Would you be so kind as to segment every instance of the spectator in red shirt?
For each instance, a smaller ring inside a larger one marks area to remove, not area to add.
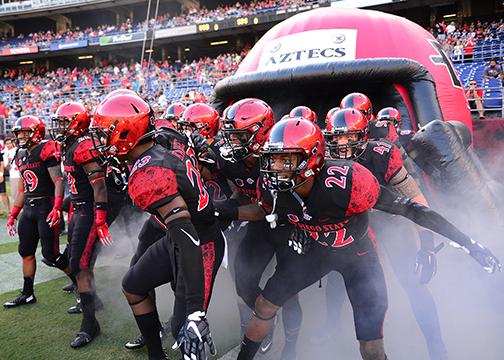
[[[466,97],[468,101],[471,108],[472,109],[477,109],[479,114],[479,119],[483,119],[485,118],[484,114],[483,105],[482,100],[483,102],[483,92],[481,88],[476,88],[477,84],[475,80],[471,80],[469,84],[469,88],[466,92]]]
[[[8,108],[6,106],[4,101],[0,101],[0,116],[2,116],[6,118],[8,117]]]

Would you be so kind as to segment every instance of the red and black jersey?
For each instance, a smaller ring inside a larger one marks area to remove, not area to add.
[[[230,198],[232,194],[232,191],[227,181],[226,177],[222,175],[217,168],[217,166],[215,166],[204,164],[204,168],[207,169],[210,174],[210,178],[205,179],[205,184],[207,187],[213,202],[221,202],[226,200]],[[219,154],[219,148],[214,141],[209,147],[215,154]]]
[[[219,148],[224,142],[220,141],[215,144],[216,149],[215,151],[218,160],[216,168],[225,178],[229,180],[235,185],[237,192],[248,197],[253,201],[256,199],[256,184],[260,174],[260,165],[258,160],[253,167],[246,166],[244,161],[232,162],[224,159],[221,155]]]
[[[389,183],[390,179],[400,170],[403,165],[403,162],[399,148],[386,140],[383,139],[379,141],[369,141],[363,154],[358,158],[358,162],[369,170],[377,179],[381,185],[385,185]]]
[[[325,160],[324,166],[316,178],[308,198],[303,201],[297,196],[289,192],[279,192],[274,209],[272,209],[273,201],[271,193],[267,190],[265,177],[261,177],[258,183],[259,200],[267,213],[274,212],[281,218],[286,218],[290,223],[307,232],[316,243],[331,250],[342,251],[359,249],[357,243],[367,234],[368,224],[368,218],[367,211],[373,207],[378,199],[380,188],[378,181],[366,167],[354,162],[345,160]]]
[[[88,176],[84,170],[83,165],[94,161],[93,151],[95,151],[93,142],[90,136],[86,135],[83,135],[76,138],[67,148],[63,157],[64,170],[66,174],[72,202],[89,201],[94,201],[94,196],[93,189],[89,181]]]
[[[16,155],[15,160],[17,166],[24,181],[25,189],[25,195],[28,197],[54,196],[54,191],[55,187],[53,182],[47,169],[56,166],[60,166],[60,153],[58,145],[55,141],[43,141],[31,150],[23,149],[19,149]]]
[[[157,144],[142,154],[134,164],[129,178],[128,189],[131,199],[141,208],[153,214],[157,215],[156,209],[170,202],[177,196],[182,196],[188,207],[193,224],[214,222],[214,208],[207,188],[198,169],[195,157],[190,153],[194,151],[178,140],[174,139],[169,150],[162,146]]]

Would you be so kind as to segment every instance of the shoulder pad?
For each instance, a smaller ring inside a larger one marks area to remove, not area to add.
[[[93,161],[97,155],[95,148],[94,150],[94,145],[92,141],[89,137],[84,137],[86,138],[81,138],[79,142],[75,148],[73,156],[73,161],[77,164],[84,164]]]
[[[132,174],[128,186],[128,190],[131,198],[137,205],[143,209],[147,209],[160,202],[164,199],[177,193],[178,187],[175,172],[167,168],[156,166],[151,166],[149,167],[137,168],[137,171]]]
[[[59,161],[60,159],[60,153],[58,144],[54,141],[50,140],[41,144],[42,148],[40,154],[40,158],[45,162],[48,158],[53,157],[57,160]]]

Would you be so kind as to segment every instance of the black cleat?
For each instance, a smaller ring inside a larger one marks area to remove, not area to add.
[[[62,291],[69,293],[73,293],[75,288],[73,283],[72,283],[65,285],[62,289]]]
[[[22,305],[24,305],[36,303],[36,298],[34,294],[30,294],[28,295],[21,293],[13,300],[5,303],[2,305],[6,308],[10,308]]]
[[[126,348],[130,350],[135,350],[141,348],[145,346],[145,343],[143,335],[140,334],[138,337],[132,340],[128,341],[125,345]]]
[[[70,343],[70,347],[74,348],[75,349],[85,346],[93,341],[95,337],[99,335],[100,331],[100,327],[97,321],[92,335],[86,332],[79,332],[74,340]]]

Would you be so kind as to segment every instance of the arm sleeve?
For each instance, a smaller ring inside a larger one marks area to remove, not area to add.
[[[190,314],[196,311],[206,311],[205,294],[209,293],[211,284],[206,282],[204,269],[202,248],[196,230],[191,222],[189,218],[179,218],[167,223],[167,229],[169,234],[176,246],[180,251],[178,268],[182,273],[185,286],[186,314]]]
[[[419,225],[440,234],[464,247],[469,248],[471,244],[470,238],[439,214],[431,209],[415,202],[408,198],[402,197],[394,193],[390,190],[382,186],[380,189],[380,195],[374,207],[376,209],[384,211],[396,215],[400,215],[409,219]]]

